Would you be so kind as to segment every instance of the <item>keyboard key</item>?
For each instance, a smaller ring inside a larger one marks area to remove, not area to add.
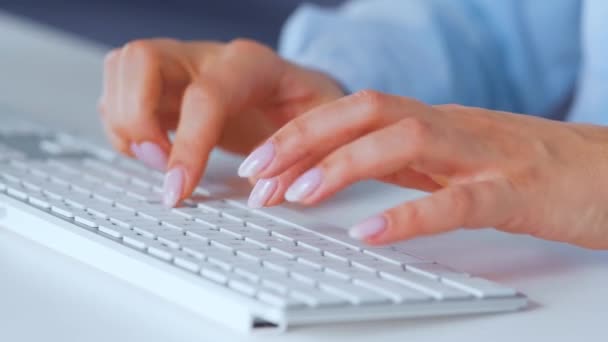
[[[174,257],[173,262],[178,266],[189,271],[196,273],[200,272],[201,269],[200,264],[202,260],[197,258],[190,254],[184,252],[178,251],[174,251],[173,254]]]
[[[335,268],[328,268],[324,269],[324,272],[331,274],[331,275],[346,279],[360,278],[363,277],[376,276],[378,272],[373,272],[369,270],[355,267],[351,266]]]
[[[248,263],[243,262],[235,266],[233,270],[234,273],[251,280],[257,282],[261,281],[263,274],[266,270],[258,263],[252,261]]]
[[[290,286],[290,290],[288,293],[289,297],[294,299],[305,303],[313,307],[329,307],[344,306],[348,304],[348,301],[340,296],[314,288],[311,288]]]
[[[123,243],[133,248],[141,250],[145,250],[147,246],[146,247],[146,242],[150,241],[150,239],[148,239],[141,235],[136,233],[136,232],[129,230],[124,230],[122,233],[122,239]]]
[[[103,224],[98,226],[98,230],[102,233],[107,235],[116,239],[118,239],[122,238],[122,233],[120,232],[124,230],[113,225],[105,225]]]
[[[347,261],[348,260],[358,260],[367,259],[373,257],[362,253],[363,252],[346,247],[341,246],[337,246],[337,247],[330,249],[324,251],[323,254],[333,258],[335,258]]]
[[[364,253],[379,259],[382,259],[388,262],[397,264],[398,265],[408,265],[420,263],[432,263],[432,261],[422,259],[411,255],[407,253],[402,251],[395,246],[387,246],[379,248],[367,247],[365,248]]]
[[[424,293],[396,283],[376,277],[370,277],[372,276],[359,279],[353,279],[354,284],[374,291],[382,294],[390,298],[396,303],[411,302],[418,302],[431,300],[432,298]]]
[[[147,240],[146,243],[147,251],[149,254],[166,261],[172,261],[175,250],[165,245],[157,240]]]
[[[224,270],[212,264],[205,263],[201,267],[201,275],[206,278],[215,282],[223,284],[227,282],[228,278],[228,273]]]
[[[415,263],[417,264],[406,265],[407,270],[438,280],[438,279],[446,277],[459,277],[470,276],[463,272],[456,271],[452,269],[442,265],[435,263]]]
[[[389,298],[382,294],[363,287],[357,286],[355,284],[337,279],[337,280],[330,282],[323,282],[318,286],[323,290],[344,298],[354,304],[359,305],[380,304],[389,302]]]
[[[383,260],[374,258],[363,258],[351,261],[352,265],[355,267],[361,268],[373,272],[377,271],[381,271],[392,272],[390,271],[398,272],[403,271],[403,267],[394,263],[389,263]]]
[[[56,205],[52,205],[50,209],[51,211],[52,212],[62,217],[67,218],[73,218],[73,216],[72,212],[67,206],[58,204]]]
[[[28,196],[26,192],[16,187],[9,186],[6,190],[7,194],[10,195],[10,196],[23,201],[27,200]]]
[[[91,228],[95,228],[98,227],[96,220],[87,215],[75,215],[74,218],[75,222],[86,226]]]
[[[272,292],[269,288],[264,290],[258,291],[256,295],[258,299],[270,305],[282,308],[287,308],[291,309],[301,307],[305,304],[293,298],[287,297],[278,293]]]
[[[257,291],[257,285],[246,278],[237,276],[238,275],[233,275],[228,279],[227,286],[243,294],[250,296],[254,296]]]
[[[484,279],[472,277],[457,277],[442,278],[442,282],[448,285],[473,294],[474,296],[482,298],[505,297],[515,296],[517,292],[513,289],[504,287]]]
[[[41,209],[45,209],[45,210],[50,208],[50,204],[41,194],[39,195],[30,195],[28,198],[28,202],[37,207]]]
[[[404,271],[402,272],[380,272],[381,277],[401,284],[409,287],[413,289],[424,293],[438,300],[464,299],[472,296],[468,293],[454,287],[448,286],[442,283],[417,274],[412,272]]]

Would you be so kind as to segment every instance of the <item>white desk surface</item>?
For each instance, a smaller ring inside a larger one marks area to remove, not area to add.
[[[0,228],[0,341],[217,341],[255,341],[420,341],[553,341],[594,340],[605,341],[607,337],[608,307],[608,252],[589,251],[562,244],[542,241],[523,236],[513,236],[489,230],[476,232],[463,231],[430,238],[419,239],[405,243],[413,253],[517,288],[530,297],[533,305],[523,312],[507,314],[320,326],[293,330],[286,335],[271,337],[255,337],[240,335],[200,319],[188,312],[77,262],[12,234]],[[86,134],[95,140],[102,140],[95,111],[100,82],[103,47],[0,13],[0,104],[8,105],[50,125]],[[413,196],[412,192],[373,183],[365,183],[345,191],[325,205],[309,210],[310,214],[322,220],[346,226],[378,210]],[[215,156],[211,173],[236,167],[237,160]]]

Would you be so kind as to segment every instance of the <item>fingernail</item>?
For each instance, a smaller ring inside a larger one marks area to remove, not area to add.
[[[263,207],[270,198],[277,188],[278,182],[276,178],[269,179],[262,179],[258,180],[253,189],[249,197],[248,202],[248,206],[252,208],[259,208]]]
[[[313,168],[302,175],[288,188],[285,194],[285,199],[290,202],[296,202],[300,201],[312,193],[321,183],[322,177],[322,171],[318,168]]]
[[[144,142],[138,145],[134,143],[131,145],[131,149],[137,159],[141,161],[148,166],[155,169],[162,171],[166,170],[167,162],[167,157],[163,150],[155,143],[148,142]]]
[[[382,232],[386,229],[387,224],[387,220],[382,216],[375,216],[364,221],[356,225],[349,229],[349,236],[354,239],[359,240],[364,240],[376,235]]]
[[[131,143],[131,144],[130,148],[133,153],[138,160],[141,153],[139,146],[137,143]]]
[[[264,169],[270,163],[274,157],[274,147],[271,142],[267,142],[253,151],[242,163],[239,167],[238,171],[238,175],[243,178],[250,177],[254,176]]]
[[[170,170],[165,176],[163,187],[163,204],[168,207],[174,207],[178,202],[181,196],[183,190],[184,180],[185,175],[182,168],[177,167]]]

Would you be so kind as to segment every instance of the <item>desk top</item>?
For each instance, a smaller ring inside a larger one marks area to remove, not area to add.
[[[221,338],[225,341],[324,341],[468,341],[535,341],[539,339],[555,341],[590,340],[605,340],[608,308],[608,252],[590,251],[558,243],[542,241],[526,236],[516,236],[488,230],[474,232],[462,231],[404,242],[412,253],[500,282],[518,289],[529,296],[532,302],[531,307],[522,312],[507,314],[376,322],[372,323],[331,325],[295,329],[284,335],[275,337],[243,336],[203,320],[184,310],[71,259],[9,233],[0,227],[0,269],[2,273],[0,284],[0,341],[38,341],[45,340],[70,341],[213,341]],[[43,122],[54,128],[79,132],[96,141],[104,141],[94,112],[101,81],[101,64],[104,48],[26,21],[0,14],[0,104],[28,114],[32,118]],[[377,211],[419,194],[414,192],[372,182],[364,182],[346,190],[322,206],[306,210],[316,218],[345,227]],[[238,159],[216,152],[211,165],[211,177],[220,177],[236,169]]]

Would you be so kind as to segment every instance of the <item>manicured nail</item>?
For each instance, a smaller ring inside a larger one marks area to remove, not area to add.
[[[321,169],[317,168],[313,168],[302,175],[288,188],[285,194],[285,199],[290,202],[296,202],[300,201],[312,193],[321,183],[322,178],[322,174]]]
[[[131,146],[131,149],[137,159],[141,161],[148,166],[155,169],[162,171],[166,170],[167,162],[167,157],[163,150],[155,143],[148,142],[144,142],[140,144],[133,143]]]
[[[163,204],[167,207],[174,207],[178,202],[181,196],[183,190],[185,174],[182,168],[178,167],[172,169],[166,173],[163,186]]]
[[[270,198],[275,191],[278,185],[278,182],[276,178],[271,178],[269,179],[262,179],[258,180],[253,189],[249,197],[248,202],[248,206],[252,208],[259,208],[263,207]]]
[[[139,159],[139,155],[141,155],[141,151],[138,144],[133,142],[132,144],[131,142],[130,148],[133,153],[137,159]]]
[[[354,239],[359,240],[364,240],[376,235],[382,232],[386,229],[387,224],[387,220],[382,216],[375,216],[364,221],[356,225],[349,229],[349,236]]]
[[[238,175],[243,178],[255,176],[267,166],[268,166],[274,157],[274,147],[271,142],[267,142],[253,151],[242,163],[239,167],[238,171]]]

